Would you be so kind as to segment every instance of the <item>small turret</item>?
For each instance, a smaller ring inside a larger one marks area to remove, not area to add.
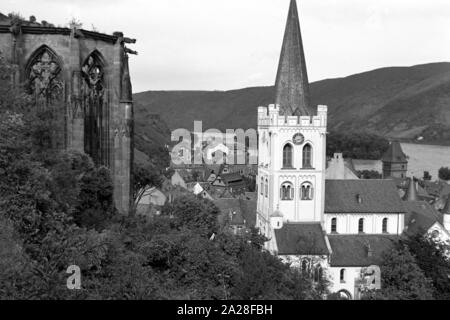
[[[383,170],[383,178],[386,179],[391,177],[398,178],[406,178],[408,160],[402,149],[400,142],[396,141],[392,141],[386,153],[382,156]]]
[[[270,215],[270,221],[271,225],[274,230],[278,229],[282,229],[283,225],[283,215],[279,210],[279,205],[278,205],[276,210]]]

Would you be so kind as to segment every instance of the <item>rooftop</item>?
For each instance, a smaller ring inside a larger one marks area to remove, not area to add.
[[[333,267],[361,267],[373,265],[379,265],[382,259],[383,252],[389,250],[399,238],[398,236],[374,235],[328,235],[328,237],[332,251],[330,265]]]
[[[325,189],[325,213],[403,213],[406,211],[402,201],[399,196],[395,182],[392,180],[378,180],[372,179],[370,180],[326,180]]]
[[[382,157],[382,161],[385,162],[407,162],[407,157],[404,153],[399,142],[397,141],[393,141],[386,152]]]
[[[420,232],[426,233],[437,221],[442,224],[443,220],[442,214],[437,211],[428,203],[424,201],[405,201],[404,204],[407,209],[407,213],[405,215],[405,233],[411,235]]]
[[[328,255],[329,253],[324,234],[320,223],[284,223],[283,228],[275,230],[275,236],[278,249],[278,255]]]

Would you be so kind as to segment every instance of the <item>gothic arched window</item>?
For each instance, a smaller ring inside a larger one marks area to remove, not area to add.
[[[312,148],[310,144],[306,144],[303,148],[302,159],[302,167],[305,168],[312,168]]]
[[[105,105],[106,100],[105,93],[106,90],[104,68],[100,53],[95,50],[85,61],[82,67],[82,75],[84,80],[82,88],[83,92],[83,106],[85,121],[84,129],[85,135],[85,152],[90,155],[96,164],[107,164],[108,158],[108,131],[106,126],[106,122],[108,118],[108,109]]]
[[[294,189],[293,184],[289,182],[286,182],[282,184],[280,190],[280,196],[281,200],[293,200],[294,198]]]
[[[319,265],[315,267],[314,272],[314,280],[316,283],[320,281],[322,279],[323,275],[323,270],[321,266],[322,265]]]
[[[300,188],[301,196],[301,200],[312,200],[313,198],[313,188],[311,183],[307,182],[301,185],[301,190]]]
[[[308,263],[306,259],[305,258],[302,262],[301,269],[303,274],[306,275],[308,271]]]
[[[384,218],[382,221],[382,232],[384,233],[388,233],[388,218]]]
[[[35,96],[37,104],[44,107],[63,99],[62,95],[64,90],[64,86],[61,73],[61,68],[58,57],[56,55],[51,49],[46,46],[41,46],[33,55],[27,67],[27,73],[29,84],[29,88],[32,94]]]
[[[66,109],[65,111],[64,82],[62,72],[62,64],[56,53],[47,46],[43,45],[33,53],[26,67],[26,74],[28,81],[28,91],[34,98],[35,107],[41,115],[49,124],[51,133],[49,136],[45,135],[38,137],[41,144],[54,149],[62,149],[65,145],[65,138],[64,140],[65,130],[64,120]]]
[[[291,168],[293,167],[292,156],[292,152],[293,148],[292,145],[288,144],[286,144],[283,149],[283,168]]]
[[[332,218],[331,223],[331,231],[332,233],[336,233],[337,231],[337,218]]]
[[[358,232],[360,233],[364,233],[364,218],[360,218],[358,222]]]

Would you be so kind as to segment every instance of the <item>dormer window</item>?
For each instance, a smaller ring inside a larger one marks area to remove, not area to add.
[[[356,200],[358,204],[361,204],[362,202],[362,198],[360,194],[357,194],[356,196]]]

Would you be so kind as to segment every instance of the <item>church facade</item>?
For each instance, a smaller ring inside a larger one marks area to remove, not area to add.
[[[325,275],[331,281],[331,290],[351,299],[357,299],[363,290],[380,288],[381,282],[379,265],[384,251],[389,250],[410,225],[425,216],[440,226],[439,231],[448,238],[449,232],[443,227],[448,219],[446,214],[439,216],[426,211],[426,203],[407,202],[400,199],[395,181],[391,179],[372,180],[348,179],[333,176],[326,179],[326,147],[328,108],[322,105],[312,108],[309,96],[309,86],[296,1],[291,0],[276,80],[274,105],[258,108],[258,173],[257,180],[258,190],[256,227],[269,239],[265,248],[293,266],[311,274],[315,280]],[[385,165],[385,174],[404,177],[406,167],[404,153],[392,152],[383,159],[394,166]]]
[[[17,67],[14,81],[18,85],[24,85],[35,100],[36,107],[51,111],[55,126],[53,138],[53,147],[60,149],[71,149],[78,150],[90,155],[96,165],[109,167],[114,184],[114,198],[117,209],[125,215],[129,212],[131,202],[132,186],[131,176],[133,159],[133,113],[132,90],[127,55],[136,53],[125,46],[136,40],[127,38],[120,31],[110,35],[80,29],[75,23],[68,28],[56,27],[44,21],[39,24],[33,16],[29,21],[0,15],[0,51],[6,60]]]

